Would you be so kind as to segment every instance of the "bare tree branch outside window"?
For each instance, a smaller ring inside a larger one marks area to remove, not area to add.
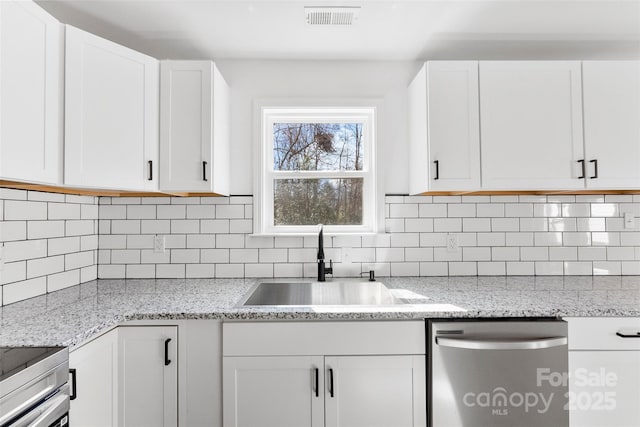
[[[273,129],[274,144],[273,157],[273,171],[361,171],[363,167],[363,146],[362,123],[275,123]],[[363,223],[363,178],[322,178],[274,179],[274,225],[311,225],[321,223],[329,225],[359,225]]]

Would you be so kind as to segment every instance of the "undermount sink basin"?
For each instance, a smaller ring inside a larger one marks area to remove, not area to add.
[[[268,282],[260,283],[251,291],[246,299],[238,305],[239,307],[266,306],[305,306],[328,305],[375,305],[373,306],[403,304],[401,300],[394,297],[390,291],[384,284],[377,282],[361,282],[294,282],[290,283],[278,282]]]

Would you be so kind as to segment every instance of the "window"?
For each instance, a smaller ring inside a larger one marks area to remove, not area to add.
[[[337,233],[374,232],[376,224],[374,159],[375,123],[375,108],[314,108],[304,107],[294,108],[262,107],[261,112],[261,143],[259,196],[257,204],[256,232],[269,234],[292,233],[316,233],[318,224],[324,224],[326,232]]]

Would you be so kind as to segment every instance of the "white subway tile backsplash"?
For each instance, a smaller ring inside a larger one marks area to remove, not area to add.
[[[186,219],[186,205],[157,205],[157,215],[156,219]]]
[[[586,261],[607,260],[607,247],[578,247],[578,259],[581,261]]]
[[[47,240],[24,240],[22,241],[8,242],[4,243],[4,259],[5,263],[22,260],[46,257],[47,255]]]
[[[485,217],[489,218],[494,217],[505,217],[505,205],[500,203],[488,203],[486,204],[477,204],[477,217],[482,218],[480,217]]]
[[[141,228],[140,220],[111,220],[111,232],[114,234],[140,234]]]
[[[548,218],[553,217],[561,217],[561,204],[555,203],[544,203],[542,204],[534,204],[534,217],[546,217]]]
[[[488,218],[463,218],[463,223],[462,230],[465,232],[491,232],[491,220]]]
[[[217,205],[215,208],[215,217],[222,219],[243,219],[245,211],[244,205],[236,205],[232,204],[230,205]]]
[[[274,277],[274,268],[273,264],[245,264],[245,268],[244,273],[245,273],[245,277],[250,278],[270,278]]]
[[[434,261],[462,261],[462,250],[452,251],[447,250],[447,248],[442,248],[438,247],[434,249]]]
[[[447,210],[449,218],[464,217],[476,217],[476,204],[460,204],[448,204]]]
[[[156,266],[156,278],[185,278],[186,274],[186,269],[184,264],[160,264]]]
[[[171,255],[170,259],[172,264],[194,264],[200,262],[200,250],[196,249],[171,249]]]
[[[205,263],[222,264],[229,263],[230,256],[229,249],[201,249],[201,261],[199,262]]]
[[[65,221],[28,221],[27,228],[27,237],[29,240],[36,239],[48,238],[65,237]]]
[[[273,249],[269,248],[259,249],[259,263],[283,263],[287,262],[288,258],[288,249],[284,248],[277,248]]]
[[[593,271],[593,267],[591,262],[579,262],[565,261],[564,264],[564,274],[568,276],[583,275],[592,275]]]
[[[134,249],[117,249],[111,250],[111,264],[140,264],[141,260],[140,250]]]
[[[406,218],[405,221],[404,231],[409,233],[414,232],[414,233],[419,232],[433,232],[433,219],[429,218]]]
[[[501,276],[506,275],[506,262],[501,262],[494,261],[490,262],[477,262],[478,276]]]
[[[404,226],[405,228],[405,220],[402,218],[386,218],[385,221],[385,232],[388,233],[400,233],[405,231]]]
[[[22,201],[10,200],[5,200],[4,207],[4,221],[21,220],[25,220],[29,221],[38,220],[46,220],[48,215],[47,202]]]
[[[464,262],[471,261],[491,261],[491,248],[485,247],[462,247],[463,258],[462,258]]]
[[[640,261],[622,261],[621,264],[621,274],[626,275],[640,275]]]
[[[419,206],[419,217],[436,218],[440,218],[447,217],[447,204],[427,204],[421,203]]]
[[[125,275],[126,278],[138,279],[151,278],[155,278],[155,265],[151,264],[132,264],[126,266]]]
[[[635,260],[635,249],[637,248],[631,247],[606,247],[607,256],[606,260],[613,261],[617,260],[622,261],[631,261]]]
[[[99,209],[98,205],[89,205],[83,204],[85,205],[80,205],[81,207],[81,212],[80,219],[87,220],[97,220],[98,218],[99,213]]]
[[[394,203],[390,205],[390,218],[402,218],[419,217],[419,211],[418,204],[398,204]]]
[[[433,261],[434,252],[434,248],[405,248],[405,261],[410,262],[422,262]],[[365,261],[369,262],[374,260],[373,259]],[[364,260],[360,262],[365,262]]]
[[[620,246],[621,242],[621,233],[617,232],[592,232],[591,235],[591,244],[594,246]]]
[[[80,271],[82,271],[78,269],[76,270],[72,270],[50,275],[47,278],[47,292],[53,292],[58,290],[63,289],[76,285],[80,283]]]
[[[303,264],[287,263],[285,264],[274,264],[274,277],[284,278],[293,277],[293,278],[298,277],[303,277]],[[228,265],[233,266],[233,263]],[[238,277],[237,275],[233,277]]]
[[[577,218],[547,218],[548,224],[548,230],[553,232],[556,231],[564,231],[573,232],[577,231]],[[545,231],[543,230],[535,230],[538,231]]]
[[[523,261],[545,261],[549,260],[549,248],[545,247],[522,247],[520,250],[520,259]]]
[[[65,270],[64,263],[64,256],[62,255],[44,258],[32,259],[27,261],[27,279],[48,275],[61,272]]]
[[[205,205],[230,204],[230,198],[228,197],[216,196],[208,196],[206,197],[201,197],[200,200],[200,204]]]
[[[392,247],[419,247],[419,233],[396,233],[391,235],[391,239],[390,242]]]
[[[230,249],[230,263],[258,263],[259,259],[259,249]],[[290,262],[300,262],[314,260],[315,256],[308,253],[304,253],[305,249],[298,249],[290,253]]]
[[[514,232],[519,231],[519,218],[492,218],[491,221],[492,227],[491,231],[498,232]]]
[[[400,262],[404,261],[404,248],[376,248],[376,262]]]
[[[391,275],[401,277],[418,276],[420,273],[420,262],[395,262],[390,264]]]
[[[624,233],[620,233],[620,245],[623,246],[640,246],[640,232],[628,232]]]
[[[170,229],[172,234],[195,234],[200,233],[200,221],[196,220],[173,219],[170,223]]]
[[[221,206],[217,205],[216,206],[210,205],[187,205],[186,208],[186,219],[211,219],[216,218],[216,209]]]
[[[621,262],[607,261],[593,261],[593,275],[618,275],[622,274]]]
[[[127,219],[127,207],[118,205],[100,205],[99,210],[99,219],[103,220],[104,219]]]
[[[449,262],[449,274],[452,276],[477,276],[477,262]]]
[[[186,236],[186,248],[216,248],[216,235],[212,234],[191,234]],[[219,238],[222,236],[218,236]]]
[[[253,223],[251,219],[231,219],[229,223],[230,233],[252,233],[253,229]]]
[[[520,249],[517,247],[491,247],[492,253],[492,261],[516,261],[520,260]]]
[[[462,232],[462,218],[435,218],[434,221],[434,232]]]
[[[420,276],[449,276],[448,264],[447,262],[420,262]]]
[[[126,207],[127,215],[127,219],[156,219],[156,206],[152,205],[128,205]]]
[[[186,235],[178,235],[174,234],[172,235],[167,235],[163,236],[165,240],[165,249],[169,250],[170,249],[182,249],[186,248]]]
[[[141,234],[170,234],[170,220],[157,220],[145,219],[141,221]]]
[[[90,266],[95,264],[94,255],[94,251],[87,251],[85,252],[79,252],[65,255],[65,270],[72,270]],[[139,254],[137,260],[135,263],[139,263]]]
[[[506,267],[507,275],[513,276],[530,275],[534,275],[535,271],[534,266],[534,262],[507,262]]]
[[[174,197],[170,198],[170,204],[181,205],[191,205],[200,204],[201,202],[201,198],[199,197]]]
[[[549,247],[549,260],[554,261],[578,261],[578,254],[577,247]]]
[[[95,220],[69,220],[65,222],[65,234],[68,236],[93,235],[95,235],[96,231],[96,227]]]
[[[477,233],[477,246],[505,246],[506,242],[506,234],[499,232],[485,232],[483,233]]]
[[[505,217],[533,217],[533,204],[529,203],[505,203]]]
[[[362,247],[369,247],[373,248],[380,247],[390,247],[390,234],[366,234],[362,236]],[[431,232],[432,230],[432,222],[431,224]],[[315,241],[315,237],[311,240]]]
[[[140,258],[141,258],[140,262],[143,264],[163,264],[170,263],[170,251],[168,250],[164,252],[156,252],[151,249],[141,249],[140,252]],[[99,263],[99,267],[103,265]],[[202,262],[206,262],[203,259]]]
[[[591,209],[591,217],[615,217],[619,216],[619,208],[618,204],[614,203],[592,203],[590,207]]]
[[[420,233],[420,247],[439,247],[446,246],[446,241],[447,233]]]
[[[511,246],[515,247],[516,246],[520,247],[525,246],[534,246],[534,233],[530,232],[507,232],[509,233],[504,233],[505,237],[505,246]]]
[[[27,239],[27,221],[4,221],[0,223],[0,242],[19,241]]]
[[[126,249],[149,249],[153,248],[154,244],[153,239],[154,241],[154,235],[127,235],[126,238]]]
[[[560,230],[552,230],[550,222],[556,218],[519,218],[520,227],[520,231],[527,232],[532,232],[553,231],[562,231]]]
[[[80,213],[82,205],[77,204],[55,203],[48,203],[48,220],[75,219],[80,219]]]
[[[26,261],[17,261],[15,262],[8,262],[4,264],[4,269],[2,273],[2,284],[6,284],[14,282],[22,281],[26,279]]]
[[[46,277],[39,277],[32,279],[8,284],[3,286],[2,290],[3,292],[3,304],[7,305],[12,303],[33,297],[47,293],[46,292]]]
[[[563,233],[557,232],[535,232],[534,235],[534,246],[561,246],[563,243]],[[567,245],[572,245],[574,244],[568,243],[564,243]],[[564,233],[565,237],[568,233]]]
[[[186,264],[186,278],[208,278],[215,277],[215,264]]]

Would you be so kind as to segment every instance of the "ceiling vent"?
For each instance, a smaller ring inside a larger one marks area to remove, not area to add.
[[[328,25],[347,26],[352,25],[357,21],[361,7],[305,7],[305,13],[306,23],[309,25],[317,25],[324,26]]]

